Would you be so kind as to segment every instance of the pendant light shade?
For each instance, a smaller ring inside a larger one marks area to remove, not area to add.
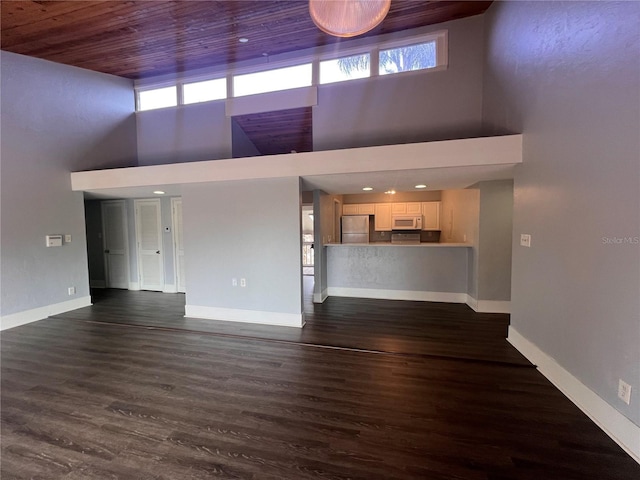
[[[331,35],[339,37],[351,37],[366,33],[381,23],[389,11],[391,0],[309,0],[309,6],[310,16],[318,28]]]

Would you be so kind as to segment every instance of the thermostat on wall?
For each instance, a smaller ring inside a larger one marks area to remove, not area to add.
[[[55,247],[62,246],[62,242],[63,238],[62,235],[61,235],[55,234],[57,235],[46,235],[46,246],[49,247]]]

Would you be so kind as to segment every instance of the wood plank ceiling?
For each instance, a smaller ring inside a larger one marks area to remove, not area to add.
[[[261,58],[265,55],[275,55],[346,41],[324,34],[314,25],[309,16],[307,0],[262,1],[218,1],[214,0],[150,1],[57,1],[14,0],[2,2],[0,28],[0,45],[3,50],[124,77],[135,80]],[[389,14],[381,25],[363,36],[372,36],[415,28],[484,13],[492,1],[429,1],[393,0]],[[289,124],[281,137],[290,138],[292,131],[307,132],[308,138],[286,145],[275,146],[278,131],[274,128],[267,150],[304,151],[310,143],[311,128],[309,123],[295,127]],[[243,118],[238,121],[246,129],[248,124],[264,124],[269,116],[262,114],[258,119]],[[310,121],[310,116],[301,110],[296,116],[286,112],[290,122]],[[249,39],[248,43],[239,43],[241,36]],[[258,143],[265,144],[263,137]]]

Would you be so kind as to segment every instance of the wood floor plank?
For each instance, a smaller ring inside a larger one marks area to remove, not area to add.
[[[105,291],[89,307],[2,332],[1,450],[0,475],[4,479],[84,480],[88,479],[155,480],[195,479],[304,480],[308,479],[489,480],[526,479],[574,480],[590,478],[622,480],[640,479],[640,467],[505,341],[508,316],[478,314],[461,305],[334,298],[321,306],[305,303],[310,310],[306,329],[273,328],[181,318],[184,296],[146,292]]]

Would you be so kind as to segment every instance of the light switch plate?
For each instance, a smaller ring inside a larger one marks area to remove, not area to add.
[[[520,245],[526,247],[531,247],[531,235],[529,234],[521,234],[520,241]]]
[[[65,234],[64,238],[64,242],[67,243],[71,243],[72,241],[72,235],[70,234]]]

